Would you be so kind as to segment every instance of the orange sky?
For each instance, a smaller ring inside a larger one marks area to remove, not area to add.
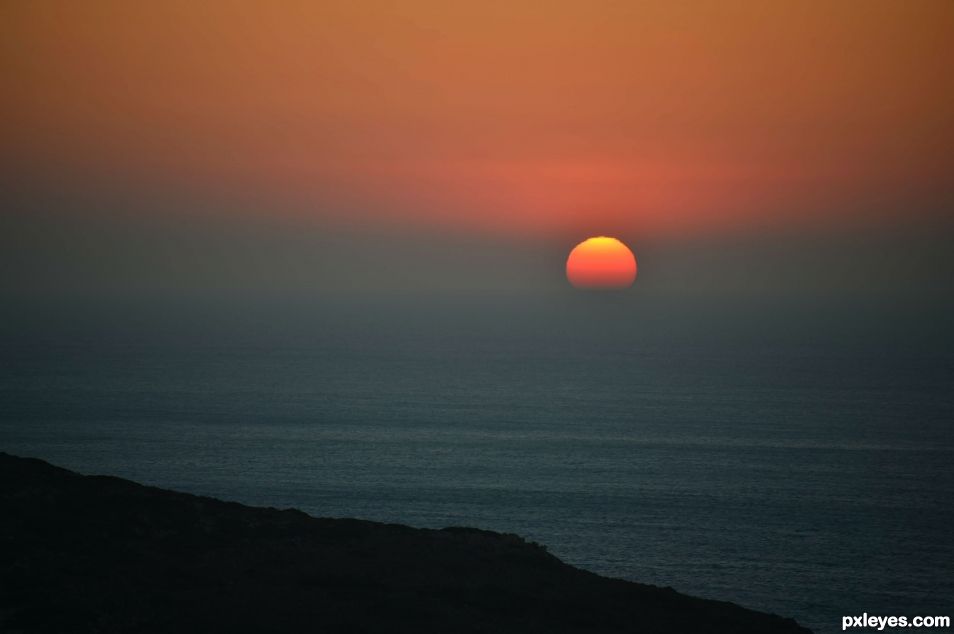
[[[4,3],[0,10],[4,159],[32,174],[255,195],[276,201],[262,211],[276,214],[293,207],[319,215],[358,214],[340,221],[422,223],[519,235],[531,233],[692,233],[730,227],[912,213],[912,208],[947,208],[954,163],[954,3],[947,0],[836,2],[512,2],[32,2]]]

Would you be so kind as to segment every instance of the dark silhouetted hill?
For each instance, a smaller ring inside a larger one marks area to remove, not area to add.
[[[192,632],[399,633],[403,632],[586,633],[616,632],[665,633],[765,633],[808,632],[792,620],[744,609],[734,604],[693,598],[668,589],[605,578],[562,563],[543,548],[512,535],[462,528],[428,530],[358,520],[313,518],[299,511],[258,508],[144,486],[113,477],[84,476],[35,460],[0,454],[0,632]]]

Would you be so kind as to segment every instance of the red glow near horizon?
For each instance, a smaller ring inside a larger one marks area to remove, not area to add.
[[[260,214],[281,214],[296,209],[344,223],[436,226],[508,236],[575,235],[584,227],[611,227],[628,235],[687,235],[810,221],[825,225],[868,220],[876,204],[901,219],[911,214],[909,200],[935,201],[951,195],[949,174],[954,170],[954,83],[947,79],[954,60],[954,2],[870,0],[861,12],[854,3],[672,3],[661,0],[638,3],[538,3],[354,2],[334,0],[318,3],[131,3],[97,0],[83,3],[7,3],[0,7],[0,39],[6,53],[0,88],[8,98],[0,127],[0,158],[43,182],[71,176],[80,180],[228,195],[261,201]]]

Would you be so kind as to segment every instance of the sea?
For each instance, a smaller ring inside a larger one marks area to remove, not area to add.
[[[599,574],[642,582],[795,618],[817,632],[840,632],[842,615],[954,615],[954,346],[944,334],[948,324],[926,306],[917,310],[859,300],[795,304],[778,297],[744,302],[722,297],[692,299],[559,293],[542,296],[469,293],[461,296],[292,299],[203,300],[171,306],[151,300],[104,309],[89,301],[4,319],[0,350],[0,451],[40,458],[83,473],[116,475],[147,484],[261,506],[297,508],[315,516],[363,518],[422,527],[470,526],[515,534],[544,545],[563,561]]]

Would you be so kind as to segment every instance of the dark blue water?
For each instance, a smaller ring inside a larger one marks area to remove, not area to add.
[[[815,337],[818,328],[759,328],[760,317],[730,328],[732,320],[715,315],[692,328],[662,310],[647,316],[628,304],[566,309],[455,307],[429,313],[417,306],[389,313],[359,307],[335,312],[335,319],[255,316],[201,322],[100,320],[99,329],[37,327],[27,337],[8,327],[0,373],[0,450],[39,457],[82,472],[115,474],[141,482],[260,505],[298,507],[314,515],[358,517],[430,527],[465,525],[516,533],[545,544],[563,560],[599,573],[651,583],[794,617],[819,632],[838,631],[842,614],[952,614],[954,610],[954,358],[947,347],[907,344],[892,335]]]

